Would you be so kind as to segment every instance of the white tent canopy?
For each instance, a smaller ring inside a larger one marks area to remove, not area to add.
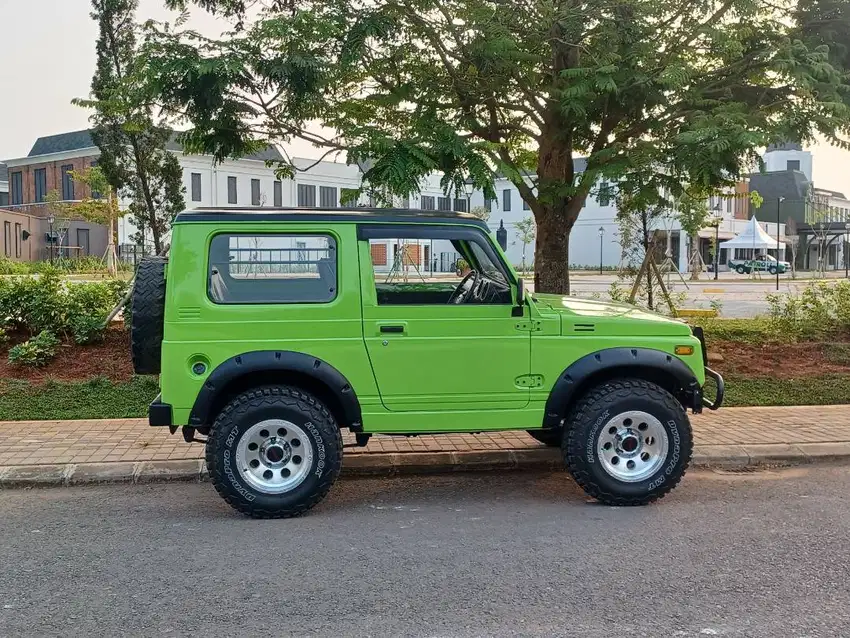
[[[775,249],[777,246],[777,238],[771,236],[763,230],[754,215],[750,220],[744,231],[734,238],[719,244],[721,249],[748,249],[746,248]]]

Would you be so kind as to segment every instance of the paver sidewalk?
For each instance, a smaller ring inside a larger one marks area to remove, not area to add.
[[[115,464],[107,473],[121,480],[136,480],[141,472],[159,467],[153,474],[168,475],[167,467],[183,469],[176,474],[203,475],[203,444],[186,444],[179,432],[172,436],[166,428],[150,428],[144,419],[0,422],[0,479],[20,476],[35,476],[36,466],[50,466],[49,475],[63,483],[82,467]],[[850,406],[817,406],[809,407],[732,408],[690,417],[695,431],[695,464],[727,464],[742,465],[785,461],[801,462],[815,458],[850,458]],[[545,448],[522,431],[484,434],[407,437],[374,436],[366,448],[347,447],[344,465],[348,471],[378,472],[429,467],[433,470],[557,463],[557,451]],[[345,443],[353,443],[353,436],[345,434]],[[23,482],[16,479],[4,481],[8,484]]]

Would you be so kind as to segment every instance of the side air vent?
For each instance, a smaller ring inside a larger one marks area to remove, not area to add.
[[[177,314],[179,319],[196,319],[200,317],[200,308],[196,307],[183,307],[178,309]]]
[[[595,324],[574,324],[573,328],[574,332],[595,332]]]

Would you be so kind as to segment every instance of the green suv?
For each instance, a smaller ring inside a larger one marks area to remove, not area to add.
[[[315,506],[328,492],[340,472],[343,456],[343,428],[362,446],[373,434],[400,435],[527,430],[537,441],[561,448],[566,467],[584,491],[607,505],[641,505],[662,497],[680,481],[692,456],[692,434],[686,410],[718,409],[723,399],[723,379],[707,367],[703,334],[683,323],[624,305],[526,291],[485,224],[472,216],[388,209],[274,210],[202,210],[180,214],[173,227],[169,258],[146,259],[139,265],[133,301],[132,336],[134,367],[139,374],[160,374],[161,394],[149,408],[150,425],[181,429],[187,442],[206,436],[206,462],[212,483],[227,502],[243,513],[262,518],[295,516]],[[707,375],[716,381],[713,400],[702,395]],[[455,271],[459,258],[469,267]]]

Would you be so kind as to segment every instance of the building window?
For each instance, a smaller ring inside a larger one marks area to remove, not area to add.
[[[238,204],[237,183],[237,178],[234,176],[228,176],[227,181],[228,200],[228,204]]]
[[[484,201],[484,207],[488,212],[492,212],[492,206],[493,200],[488,197],[485,196]]]
[[[462,198],[454,198],[454,211],[459,212],[467,212],[467,201]]]
[[[511,189],[503,189],[503,205],[502,207],[503,211],[511,211]]]
[[[12,239],[11,222],[7,221],[4,221],[4,255],[7,257],[11,257],[12,243]]]
[[[451,211],[452,205],[451,198],[447,197],[437,197],[437,210],[442,211]]]
[[[34,175],[34,184],[35,202],[44,202],[46,198],[47,190],[46,171],[45,167],[40,169],[35,169],[33,173]]]
[[[436,209],[435,200],[435,196],[421,196],[421,209],[424,210],[432,210],[432,211]]]
[[[18,205],[23,204],[23,176],[22,172],[13,172],[10,176],[11,179],[10,184],[11,205]]]
[[[733,198],[731,197],[727,197],[726,200],[726,212],[731,213],[733,209]]]
[[[282,207],[282,182],[278,180],[273,182],[274,202],[274,207]]]
[[[74,187],[74,182],[70,173],[73,171],[73,165],[65,165],[61,167],[61,177],[62,199],[68,201],[75,200]]]
[[[297,205],[300,207],[316,207],[316,185],[298,184],[297,189]]]
[[[522,210],[526,211],[530,210],[530,206],[527,201],[524,200],[526,199],[522,199]]]
[[[201,174],[199,173],[191,173],[191,197],[193,202],[198,202],[202,201]]]
[[[251,179],[251,206],[261,206],[260,179]]]
[[[610,205],[611,193],[611,187],[608,182],[603,180],[600,184],[598,195],[598,202],[601,207],[606,207]]]
[[[0,206],[8,206],[9,204],[9,197],[8,193],[6,193],[0,192]]]
[[[319,190],[320,206],[322,208],[336,208],[338,203],[337,194],[337,188],[333,187],[321,186]]]
[[[303,235],[269,234],[262,235],[222,234],[214,237],[210,245],[210,265],[208,275],[208,294],[212,301],[221,304],[259,304],[324,303],[332,301],[337,296],[337,261],[335,241],[331,237],[322,235]]]
[[[94,199],[100,199],[102,194],[96,191],[91,191],[91,197]],[[98,165],[98,161],[93,159],[90,163],[90,168],[93,169],[97,167]]]
[[[800,160],[787,160],[787,170],[792,171],[799,171],[800,169]]]
[[[15,249],[15,257],[20,259],[21,255],[22,227],[20,223],[15,223],[14,228],[15,235],[14,239]]]

